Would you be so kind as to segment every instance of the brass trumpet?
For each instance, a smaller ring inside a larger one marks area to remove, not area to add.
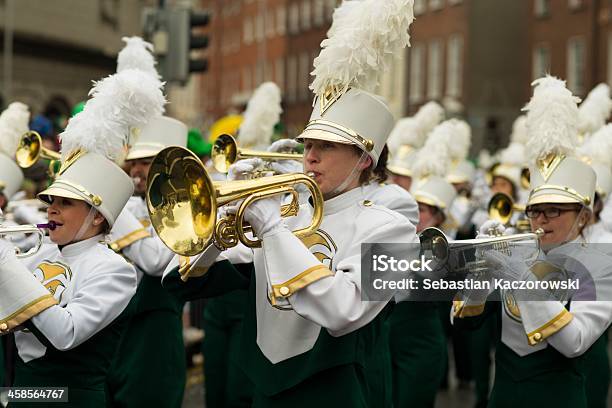
[[[215,169],[221,173],[227,173],[232,164],[239,160],[249,158],[260,158],[266,161],[291,160],[296,160],[300,161],[304,158],[302,154],[294,153],[281,153],[261,151],[246,149],[240,149],[235,138],[227,134],[221,134],[215,141],[212,148],[211,158]]]
[[[27,251],[23,253],[20,252],[19,248],[15,248],[16,256],[19,258],[24,258],[32,255],[36,253],[40,248],[42,244],[44,238],[44,234],[42,229],[54,229],[56,225],[52,222],[45,224],[38,224],[34,225],[28,224],[13,226],[0,226],[0,236],[3,236],[13,234],[37,234],[37,240],[35,246],[31,248]]]
[[[487,250],[494,250],[502,252],[508,256],[512,256],[514,252],[518,252],[517,256],[521,256],[527,262],[535,261],[539,253],[539,239],[545,232],[541,229],[527,233],[493,236],[486,239],[475,239],[459,240],[451,242],[447,236],[439,229],[431,227],[423,230],[419,235],[421,251],[433,260],[433,270],[439,270],[445,267],[453,274],[468,273],[478,273],[486,270],[485,262],[482,258],[482,253]]]
[[[53,151],[42,146],[42,139],[39,133],[35,131],[28,131],[21,136],[15,155],[17,164],[22,168],[28,168],[35,164],[40,158],[52,161],[49,166],[49,173],[52,177],[54,173],[53,169],[55,161],[59,161],[61,157],[60,153]]]
[[[515,211],[524,212],[526,206],[515,204],[512,198],[505,194],[500,192],[493,195],[488,204],[487,210],[489,218],[498,221],[502,224],[507,226],[510,225],[511,220]],[[518,220],[515,226],[519,231],[525,231],[531,229],[528,220]]]
[[[223,182],[212,182],[199,158],[187,149],[175,146],[171,146],[160,151],[152,161],[147,182],[146,199],[152,225],[163,242],[174,252],[183,256],[193,256],[200,253],[212,243],[221,249],[227,249],[241,242],[250,248],[261,247],[261,241],[248,239],[245,234],[251,228],[242,221],[246,207],[255,201],[274,195],[289,193],[293,199],[290,205],[281,209],[281,216],[295,215],[299,207],[298,194],[294,186],[303,182],[310,191],[314,204],[312,220],[308,227],[293,232],[300,237],[311,235],[316,231],[322,220],[323,197],[315,181],[303,174],[299,173],[271,176],[258,179]],[[243,200],[236,213],[217,220],[217,208],[236,200]]]

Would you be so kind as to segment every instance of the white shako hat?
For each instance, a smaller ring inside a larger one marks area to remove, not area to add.
[[[130,139],[131,145],[125,160],[131,160],[149,158],[153,157],[164,148],[170,146],[178,146],[185,147],[187,143],[187,136],[188,130],[186,125],[175,119],[165,116],[157,115],[141,128],[132,127]],[[159,86],[163,87],[160,77],[155,67],[156,63],[153,53],[154,49],[152,44],[145,41],[141,37],[134,36],[121,38],[126,44],[117,56],[117,72],[119,73],[126,69],[137,69],[146,73],[159,82]]]
[[[390,155],[390,159],[387,168],[390,172],[400,175],[409,176],[412,174],[411,167],[414,162],[416,152],[424,143],[430,131],[444,119],[444,109],[436,101],[430,101],[423,105],[413,117],[407,117],[398,120],[390,134],[387,143]]]
[[[501,151],[499,164],[494,167],[491,175],[494,177],[503,177],[512,183],[517,193],[521,187],[521,177],[522,171],[526,162],[525,153],[525,147],[522,143],[512,142],[506,148]]]
[[[607,197],[612,190],[612,124],[607,124],[599,129],[587,139],[583,145],[578,148],[578,155],[582,160],[591,165],[596,174],[596,191],[601,198]]]
[[[105,218],[111,227],[127,201],[133,193],[133,182],[117,163],[123,162],[132,128],[140,128],[162,114],[165,102],[160,81],[148,72],[135,68],[127,68],[96,83],[90,92],[91,97],[85,105],[84,109],[70,120],[66,129],[60,136],[62,147],[62,164],[57,176],[51,186],[37,195],[43,202],[51,203],[51,196],[66,197],[85,201],[100,212]]]
[[[534,80],[534,93],[530,101],[526,106],[528,139],[526,150],[530,166],[530,181],[531,189],[527,205],[542,203],[580,203],[592,209],[596,183],[596,175],[592,168],[576,156],[576,149],[578,141],[578,99],[565,86],[565,82],[551,76]]]
[[[237,137],[240,147],[258,150],[265,150],[271,143],[275,125],[279,122],[282,111],[281,103],[282,101],[280,88],[273,82],[263,82],[255,91],[248,101],[246,109],[243,115],[243,120],[239,128]]]
[[[163,149],[170,146],[187,147],[188,128],[184,123],[176,119],[165,116],[158,116],[153,119],[147,124],[141,130],[137,132],[136,142],[130,148],[125,160],[132,160],[150,158],[154,157]]]
[[[476,172],[475,166],[467,160],[467,158],[471,143],[471,129],[468,123],[462,120],[456,119],[451,119],[446,122],[454,128],[450,134],[449,148],[450,156],[450,167],[446,177],[450,183],[460,183],[471,182],[475,176]]]
[[[27,105],[19,102],[12,102],[0,115],[0,192],[9,200],[19,189],[23,181],[23,173],[21,169],[16,163],[14,159],[16,150],[21,136],[29,130],[29,125],[30,113]]]
[[[314,80],[310,87],[315,94],[312,114],[304,131],[297,139],[301,141],[309,138],[355,145],[368,154],[376,164],[394,124],[394,118],[383,99],[379,96],[372,93],[378,85],[380,77],[389,63],[390,57],[401,55],[401,50],[409,44],[409,27],[414,19],[412,0],[364,0],[357,2],[344,2],[334,13],[333,23],[328,33],[328,38],[322,42],[322,50],[314,62]]]
[[[439,208],[447,217],[452,203],[456,196],[456,189],[445,178],[449,169],[451,152],[450,145],[453,141],[455,129],[454,123],[450,121],[446,121],[435,127],[430,133],[424,145],[418,152],[414,163],[412,167],[413,179],[415,180],[412,185],[411,192],[416,201],[425,204]]]

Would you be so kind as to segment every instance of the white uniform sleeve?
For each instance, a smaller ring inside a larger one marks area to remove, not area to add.
[[[307,319],[325,328],[334,336],[340,336],[358,329],[371,321],[384,307],[395,293],[390,292],[378,301],[363,301],[362,296],[361,273],[361,244],[366,242],[375,243],[418,243],[415,227],[402,217],[396,216],[389,222],[379,225],[373,230],[366,231],[355,237],[348,251],[349,256],[339,261],[333,272],[318,261],[297,237],[285,228],[264,239],[264,254],[268,276],[272,285],[272,296],[280,296],[287,297],[295,312]]]
[[[161,277],[166,267],[174,256],[174,254],[161,240],[152,229],[144,227],[134,214],[133,215],[126,207],[120,214],[115,223],[111,232],[111,248],[116,251],[122,251],[124,255],[138,266],[138,268],[149,275]]]
[[[65,307],[53,306],[30,319],[36,327],[56,349],[63,351],[77,347],[114,321],[125,309],[136,290],[136,273],[133,267],[122,260],[110,262],[98,262],[91,267],[98,269],[76,290],[73,297]]]

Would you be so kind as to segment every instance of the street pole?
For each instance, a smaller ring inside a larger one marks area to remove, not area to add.
[[[5,0],[5,11],[4,34],[4,44],[3,67],[4,96],[7,104],[12,100],[12,75],[13,53],[13,28],[14,6],[13,0]]]

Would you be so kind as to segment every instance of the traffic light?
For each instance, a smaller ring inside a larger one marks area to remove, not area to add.
[[[168,82],[177,82],[183,84],[187,82],[190,72],[205,72],[208,68],[208,59],[191,59],[191,50],[204,49],[209,45],[209,40],[207,35],[191,32],[195,28],[207,26],[210,21],[210,13],[203,11],[196,11],[181,7],[153,9],[146,9],[143,16],[143,36],[154,45],[158,61],[158,68],[163,79]]]

